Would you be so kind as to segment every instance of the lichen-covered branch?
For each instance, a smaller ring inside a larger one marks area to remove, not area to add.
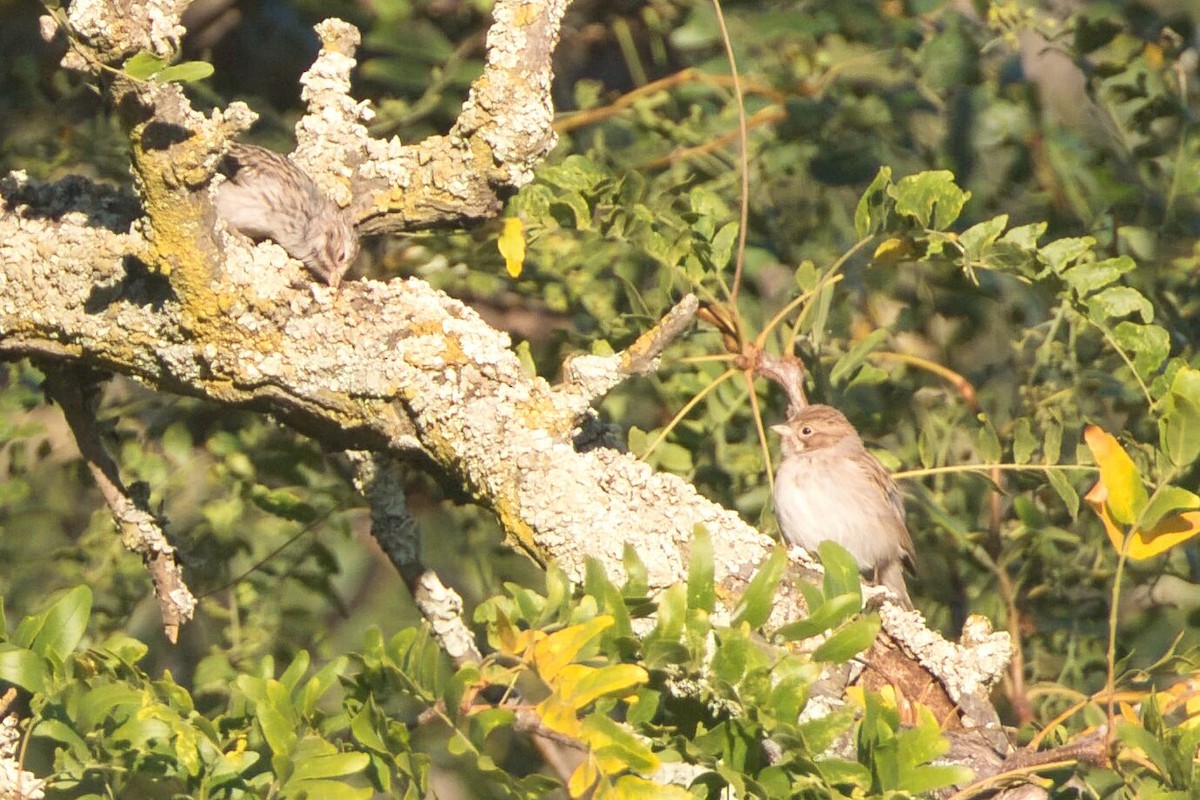
[[[371,138],[362,123],[372,115],[369,103],[351,98],[349,91],[359,31],[341,20],[327,20],[316,27],[323,46],[320,56],[302,79],[302,95],[310,110],[297,126],[297,160],[340,204],[350,207],[364,234],[462,224],[496,216],[504,199],[532,179],[534,167],[555,147],[550,98],[551,58],[569,0],[497,0],[493,9],[494,22],[487,36],[487,58],[483,74],[473,84],[457,122],[447,134],[411,144]],[[178,20],[186,4],[177,0],[144,0],[120,4],[72,3],[64,27],[71,46],[63,66],[97,75],[119,73],[126,59],[142,50],[167,58],[176,53],[183,30]],[[175,110],[187,107],[181,95],[164,94],[161,85],[117,79],[114,84],[116,99],[133,91],[158,123],[167,123],[175,133],[196,132]],[[192,151],[195,164],[211,172],[221,142],[210,138],[188,143],[186,137],[157,143],[178,164],[181,149]],[[52,36],[59,27],[47,18],[43,34]]]
[[[184,581],[175,550],[166,537],[164,522],[150,510],[147,497],[127,488],[121,479],[116,464],[105,450],[95,426],[94,394],[98,389],[95,376],[82,369],[65,366],[48,370],[44,386],[47,395],[59,404],[75,439],[81,455],[122,533],[122,540],[127,548],[141,556],[152,578],[166,636],[173,643],[177,641],[180,626],[192,619],[197,601]]]

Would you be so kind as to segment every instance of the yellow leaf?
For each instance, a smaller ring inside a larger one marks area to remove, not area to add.
[[[583,735],[583,727],[573,708],[563,703],[557,695],[553,695],[535,706],[535,712],[544,726],[558,733],[577,739],[581,739]]]
[[[503,230],[498,240],[498,250],[505,259],[508,274],[513,278],[518,278],[521,274],[526,253],[526,246],[523,231],[523,222],[516,217],[505,218],[503,225]]]
[[[1200,533],[1200,511],[1191,511],[1164,517],[1148,531],[1135,531],[1130,544],[1129,557],[1136,559],[1142,559],[1157,555]]]
[[[569,627],[549,635],[534,645],[533,652],[533,662],[540,676],[548,683],[552,683],[561,669],[568,664],[575,660],[581,650],[606,629],[614,624],[614,618],[609,615],[600,615],[587,622]]]
[[[1114,520],[1123,525],[1129,525],[1136,521],[1146,505],[1148,497],[1140,475],[1132,460],[1114,436],[1095,425],[1088,425],[1084,431],[1085,441],[1100,469],[1100,481],[1107,490],[1107,506]]]
[[[575,798],[583,797],[602,776],[600,769],[593,758],[589,756],[581,763],[568,780],[568,790],[570,797]]]
[[[1185,720],[1182,724],[1182,727],[1189,728],[1194,728],[1200,725],[1200,696],[1193,695],[1186,701],[1185,706],[1187,716]]]
[[[636,665],[628,664],[619,664],[598,668],[594,668],[572,663],[561,670],[557,681],[551,683],[552,688],[562,697],[564,702],[573,708],[582,709],[600,697],[627,694],[635,687],[648,682],[649,676],[645,669]]]
[[[912,245],[912,241],[906,237],[890,237],[879,244],[873,254],[873,261],[884,266],[894,264],[912,255],[914,251]]]
[[[633,775],[623,775],[616,782],[614,796],[620,800],[690,800],[694,796],[681,786],[669,785],[661,785],[641,777]]]
[[[497,649],[502,654],[518,658],[522,657],[529,648],[538,641],[546,637],[545,632],[533,630],[523,631],[514,626],[503,613],[499,613],[493,625]]]
[[[1148,43],[1144,48],[1143,52],[1147,63],[1154,69],[1161,69],[1164,62],[1164,51],[1162,47],[1153,43]]]
[[[1106,502],[1108,495],[1107,490],[1102,482],[1097,482],[1083,498],[1089,504],[1102,521],[1109,539],[1115,550],[1119,553],[1124,546],[1124,535],[1120,528],[1115,524],[1109,512]]]
[[[1190,511],[1179,514],[1167,515],[1146,532],[1135,528],[1129,537],[1127,556],[1135,560],[1143,560],[1160,554],[1200,533],[1200,511]],[[1115,523],[1110,513],[1111,503],[1106,502],[1108,495],[1105,485],[1100,481],[1083,497],[1100,518],[1115,549],[1120,552],[1125,543],[1125,535]]]

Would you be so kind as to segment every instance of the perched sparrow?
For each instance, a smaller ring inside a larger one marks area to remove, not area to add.
[[[336,288],[358,253],[359,243],[351,218],[319,189],[310,177],[283,155],[257,146],[234,143],[222,160],[220,168],[226,179],[217,189],[215,203],[218,216],[234,229],[255,240],[272,239],[317,277]]]
[[[827,405],[810,405],[800,410],[785,423],[771,428],[781,436],[783,457],[775,477],[774,506],[783,536],[789,542],[813,551],[821,541],[832,540],[853,554],[861,570],[892,590],[907,609],[912,607],[902,572],[903,563],[911,567],[915,558],[912,540],[906,526],[901,493],[885,468],[866,448],[851,422],[839,411]]]

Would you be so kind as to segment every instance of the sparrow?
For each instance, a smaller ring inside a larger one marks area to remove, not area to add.
[[[785,423],[771,427],[781,438],[782,459],[775,476],[773,501],[784,540],[814,551],[821,541],[832,540],[851,552],[863,574],[890,589],[904,608],[912,609],[903,574],[905,564],[911,569],[916,558],[913,543],[906,525],[902,494],[884,466],[867,450],[852,423],[836,408],[817,404],[802,408]]]
[[[216,214],[231,227],[254,240],[271,239],[281,246],[290,256],[302,262],[314,276],[336,288],[358,254],[359,241],[350,215],[325,195],[310,177],[283,155],[258,146],[237,143],[231,146],[221,161],[219,169],[227,178],[215,189]]]

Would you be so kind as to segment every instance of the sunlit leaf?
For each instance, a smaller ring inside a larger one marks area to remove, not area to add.
[[[1148,531],[1134,529],[1130,532],[1127,553],[1128,557],[1137,560],[1149,558],[1160,554],[1200,533],[1200,511],[1192,511],[1179,514],[1171,514],[1160,519],[1155,526]],[[1106,488],[1102,482],[1097,482],[1085,496],[1086,500],[1100,518],[1112,545],[1119,553],[1125,545],[1125,533],[1110,514],[1111,506],[1106,502],[1107,496]]]
[[[533,648],[533,660],[538,672],[544,680],[553,681],[559,671],[578,657],[581,651],[598,637],[605,630],[614,624],[612,616],[600,615],[582,624],[574,625],[551,634],[535,644]]]
[[[1200,371],[1189,367],[1183,367],[1175,374],[1160,424],[1160,437],[1162,448],[1174,464],[1181,467],[1189,465],[1200,456]]]
[[[43,656],[52,655],[61,661],[77,646],[85,633],[92,606],[92,595],[90,587],[82,584],[64,593],[48,608],[41,613],[24,619],[13,634],[14,641]]]
[[[781,627],[775,631],[776,635],[786,640],[800,640],[809,638],[832,628],[859,611],[862,606],[861,595],[856,592],[832,597],[814,609],[808,617]]]
[[[897,213],[914,217],[924,227],[942,231],[957,219],[970,195],[956,185],[953,173],[945,170],[918,173],[903,177],[889,189],[889,194],[895,199]]]
[[[577,664],[571,664],[564,667],[551,685],[567,705],[577,710],[581,709],[598,699],[607,696],[626,696],[649,681],[649,673],[643,668],[634,664],[616,664],[600,667],[593,667]]]
[[[167,65],[167,61],[146,51],[141,51],[131,57],[122,65],[122,70],[133,79],[144,80],[149,78],[157,73]]]
[[[1084,432],[1085,441],[1100,470],[1100,480],[1107,492],[1106,503],[1115,521],[1123,525],[1130,525],[1139,517],[1147,502],[1147,494],[1140,475],[1132,460],[1114,436],[1095,425],[1088,425]]]
[[[842,663],[870,647],[875,641],[881,627],[881,621],[877,614],[869,614],[837,631],[833,634],[813,652],[813,660]]]
[[[39,692],[43,691],[48,675],[46,662],[41,656],[31,650],[0,642],[0,681],[10,683],[32,692]]]
[[[854,215],[854,225],[856,233],[860,238],[879,231],[887,222],[887,213],[890,202],[887,190],[891,187],[891,167],[883,166],[878,172],[859,200]]]
[[[211,76],[214,72],[214,66],[210,63],[202,61],[188,61],[166,67],[162,69],[153,75],[154,80],[165,83],[170,82],[184,83],[202,80]]]
[[[787,562],[786,551],[777,546],[759,568],[751,580],[734,611],[732,623],[735,626],[745,623],[753,627],[761,626],[768,618],[774,602],[776,589],[786,570]]]
[[[687,582],[688,592],[688,607],[712,612],[715,607],[716,599],[714,574],[715,566],[713,549],[711,537],[703,524],[697,524],[694,529],[690,550]]]
[[[843,546],[832,540],[825,540],[819,543],[817,551],[825,571],[823,590],[825,598],[830,599],[844,595],[852,595],[861,597],[861,583],[858,564],[853,555]]]
[[[503,229],[497,243],[500,254],[504,257],[507,271],[511,278],[516,278],[521,275],[526,254],[526,246],[523,221],[518,217],[509,217],[503,220]]]

